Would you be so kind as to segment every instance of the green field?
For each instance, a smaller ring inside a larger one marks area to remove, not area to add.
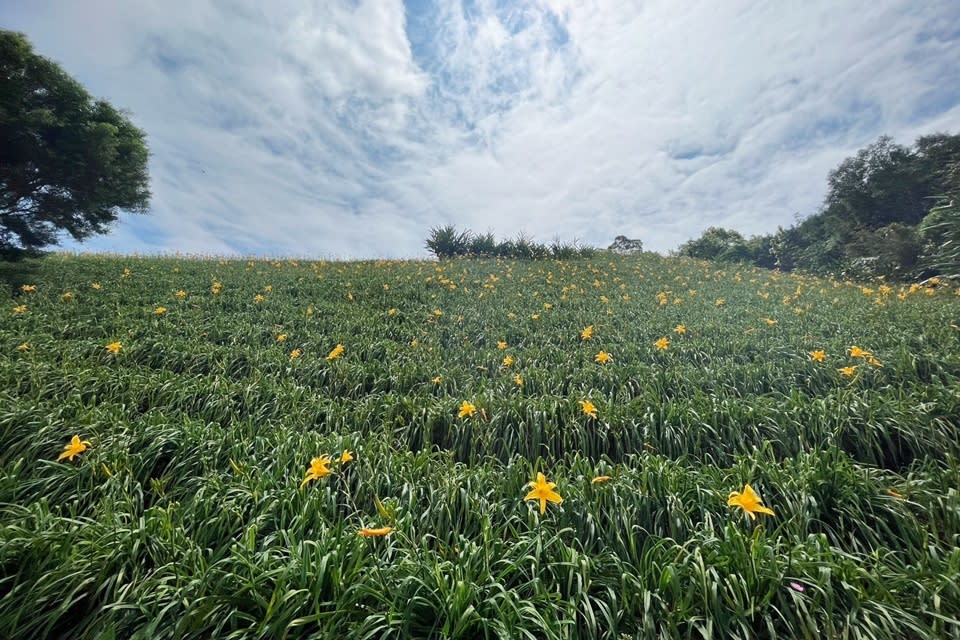
[[[316,262],[74,256],[59,255],[3,268],[8,282],[0,315],[0,638],[76,638],[736,638],[960,638],[960,297],[952,287],[855,284],[647,255],[635,258],[601,254],[589,261]],[[773,514],[751,517],[727,498],[750,484]],[[555,484],[561,503],[524,500],[538,471]],[[57,460],[74,435],[90,445],[71,459]],[[331,462],[310,480],[311,461],[326,454]]]

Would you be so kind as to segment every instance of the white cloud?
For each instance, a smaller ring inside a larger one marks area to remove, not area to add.
[[[37,50],[58,60],[94,93],[130,110],[149,136],[154,197],[151,217],[125,217],[114,233],[83,246],[115,250],[278,254],[357,257],[420,255],[428,228],[448,222],[504,236],[523,229],[544,242],[556,236],[604,245],[619,233],[643,238],[649,248],[666,251],[711,225],[731,226],[747,234],[769,232],[817,209],[829,169],[885,132],[906,144],[922,133],[960,130],[960,74],[954,62],[959,36],[943,26],[956,23],[960,13],[951,0],[925,3],[858,1],[691,3],[569,0],[440,2],[426,13],[389,0],[328,1],[147,3],[116,0],[80,4],[62,0],[0,8],[2,22],[27,33]]]

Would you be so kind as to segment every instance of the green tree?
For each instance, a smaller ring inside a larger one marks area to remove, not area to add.
[[[56,244],[62,231],[79,240],[105,232],[121,211],[145,212],[149,203],[148,153],[144,132],[134,126],[126,116],[105,101],[93,99],[80,84],[66,74],[55,62],[36,54],[24,34],[0,30],[0,250],[4,255]]]
[[[710,227],[704,231],[700,238],[688,241],[679,247],[677,255],[699,259],[737,261],[743,258],[747,252],[746,240],[739,232],[718,227]]]
[[[929,204],[925,199],[925,186],[917,156],[911,149],[895,144],[889,136],[882,136],[878,141],[860,150],[854,157],[848,158],[829,174],[824,214],[834,217],[844,224],[863,229],[873,230],[897,222],[915,226],[926,214]]]

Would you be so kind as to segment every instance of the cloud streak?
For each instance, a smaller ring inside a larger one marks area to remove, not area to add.
[[[38,51],[59,61],[93,93],[129,110],[150,138],[153,199],[152,215],[124,217],[113,234],[89,241],[82,248],[122,251],[356,257],[420,256],[428,229],[447,222],[504,236],[523,230],[544,241],[558,236],[604,246],[619,234],[642,238],[651,249],[667,251],[711,225],[733,227],[747,234],[766,233],[816,211],[824,192],[828,170],[884,132],[907,144],[921,133],[960,130],[960,74],[955,61],[960,33],[945,26],[960,23],[960,10],[952,0],[928,2],[697,3],[539,0],[440,2],[375,0],[265,3],[203,0],[177,5],[108,0],[87,6],[64,1],[7,5],[0,12],[4,24],[27,33]]]

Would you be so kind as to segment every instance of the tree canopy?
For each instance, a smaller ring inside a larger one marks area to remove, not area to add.
[[[759,266],[792,270],[797,269],[817,274],[850,277],[884,276],[896,279],[904,279],[960,268],[957,255],[960,244],[960,224],[957,217],[958,179],[960,175],[960,135],[936,134],[919,137],[911,148],[897,144],[886,135],[843,161],[827,176],[827,195],[819,212],[773,234],[746,239],[736,231],[713,227],[706,230],[701,237],[681,245],[677,254],[697,258],[749,263]]]
[[[0,252],[5,254],[22,249],[35,249],[58,243],[62,231],[79,240],[105,232],[121,211],[145,212],[149,203],[148,153],[145,133],[132,124],[127,116],[103,100],[96,100],[54,62],[33,52],[31,45],[23,34],[0,30]]]

